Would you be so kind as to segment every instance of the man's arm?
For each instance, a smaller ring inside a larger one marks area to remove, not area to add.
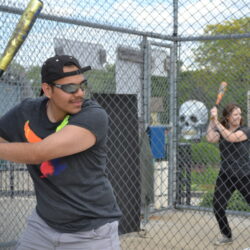
[[[19,143],[6,143],[6,141],[0,140],[0,159],[5,160],[21,163],[32,164],[39,164],[45,161],[65,156],[68,156],[86,150],[94,145],[96,141],[96,138],[94,134],[88,130],[84,128],[72,125],[67,125],[60,131],[52,134],[44,139],[40,142],[34,143],[27,143],[23,142]]]
[[[5,138],[0,137],[0,143],[9,142],[4,139]]]

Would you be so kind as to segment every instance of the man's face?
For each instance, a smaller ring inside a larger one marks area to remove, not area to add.
[[[61,86],[59,85],[75,84],[79,85],[83,82],[84,78],[82,74],[78,75],[76,75],[65,77],[55,81],[54,83],[60,86],[51,86],[51,93],[50,100],[53,104],[57,112],[73,114],[77,113],[81,110],[85,94],[85,91],[80,88],[75,92],[73,93],[68,93],[63,90],[64,89],[58,88]],[[69,72],[78,70],[77,66],[66,66],[63,68],[65,72]]]

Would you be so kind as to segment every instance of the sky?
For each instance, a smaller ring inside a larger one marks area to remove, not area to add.
[[[44,6],[41,13],[75,19],[89,22],[135,30],[145,32],[152,32],[163,35],[173,35],[173,1],[167,0],[101,0],[92,0],[88,1],[76,0],[43,0]],[[181,36],[201,36],[205,27],[209,24],[215,24],[234,19],[250,16],[250,0],[180,0],[178,3],[178,34]],[[39,41],[39,50],[45,50],[49,53],[53,53],[51,44],[52,36],[78,40],[86,42],[101,43],[114,53],[115,47],[114,43],[125,43],[130,46],[137,46],[140,41],[138,37],[122,34],[88,29],[79,28],[74,25],[57,24],[54,22],[47,22],[38,19],[29,35],[29,43],[26,44],[26,50],[30,50],[31,46]],[[3,51],[8,39],[11,35],[17,22],[17,15],[13,19],[11,15],[4,14],[0,20],[0,52]],[[24,9],[30,0],[0,0],[0,5]],[[30,51],[30,57],[36,52]],[[34,62],[30,61],[31,65]]]
[[[88,21],[128,28],[133,28],[139,30],[167,34],[171,34],[173,23],[173,7],[172,0],[118,0],[92,0],[88,1],[76,0],[43,0],[44,6],[42,12],[44,14],[58,15],[70,18],[74,18]],[[197,34],[201,33],[205,24],[210,23],[215,23],[234,18],[239,18],[243,16],[250,16],[250,0],[184,0],[178,2],[179,13],[178,18],[180,34],[186,35]],[[27,0],[0,0],[0,5],[3,4],[19,8],[24,8],[29,1]]]

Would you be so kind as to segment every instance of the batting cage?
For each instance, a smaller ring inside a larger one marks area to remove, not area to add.
[[[219,118],[223,117],[223,111],[227,104],[236,104],[244,125],[244,132],[250,125],[250,24],[249,0],[186,1],[140,0],[114,1],[44,0],[41,11],[33,22],[33,27],[20,38],[24,40],[6,68],[1,68],[5,63],[3,59],[9,52],[5,49],[13,45],[9,42],[29,0],[0,0],[0,68],[3,73],[0,79],[0,116],[27,97],[38,97],[41,89],[40,69],[42,64],[48,57],[66,54],[75,56],[83,66],[91,65],[92,70],[85,73],[88,80],[87,97],[94,99],[106,110],[109,116],[108,152],[107,173],[113,186],[116,198],[123,214],[118,227],[122,250],[185,249],[215,249],[215,240],[222,235],[229,237],[221,244],[226,244],[219,249],[250,249],[250,182],[249,133],[240,132],[244,139],[235,139],[236,144],[245,141],[249,152],[243,156],[242,148],[236,146],[233,150],[226,147],[227,143],[235,144],[225,137],[218,127],[211,129],[218,140],[212,139],[207,136],[209,124],[214,122],[209,111],[215,106],[218,95],[220,100],[217,104]],[[33,184],[25,165],[1,160],[0,165],[0,249],[14,249],[17,241],[26,224],[26,219],[36,205],[36,201]],[[228,166],[236,177],[220,179],[222,166]],[[238,165],[224,159],[224,155],[238,159]],[[227,82],[226,89],[220,89],[220,82]],[[241,163],[248,158],[248,165]],[[236,173],[237,169],[242,173],[242,177]],[[221,146],[221,139],[227,142]]]

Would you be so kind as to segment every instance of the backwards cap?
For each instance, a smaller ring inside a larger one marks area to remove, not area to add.
[[[45,61],[42,67],[41,72],[42,83],[47,82],[45,83],[50,83],[61,78],[63,78],[69,76],[81,74],[89,70],[91,70],[91,67],[89,66],[81,68],[81,67],[77,59],[72,56],[66,55],[57,55],[55,56],[50,58]],[[79,68],[78,69],[78,70],[70,72],[63,72],[63,67],[72,64]]]

